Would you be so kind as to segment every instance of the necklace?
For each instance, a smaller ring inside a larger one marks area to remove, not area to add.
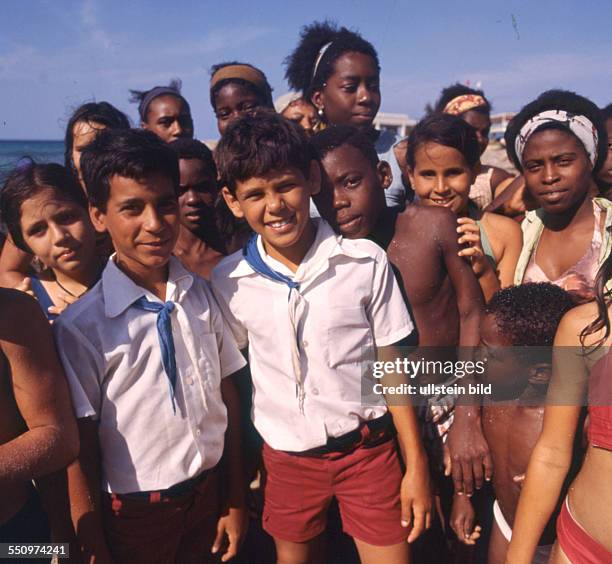
[[[89,289],[90,288],[86,288],[84,291],[77,295],[72,292],[66,288],[61,284],[57,278],[56,278],[55,282],[62,291],[75,298],[78,299],[84,295]]]

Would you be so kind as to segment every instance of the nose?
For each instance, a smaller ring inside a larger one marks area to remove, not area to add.
[[[344,208],[349,206],[349,201],[347,197],[343,190],[339,189],[334,189],[333,194],[333,206],[336,210]]]
[[[185,196],[185,203],[188,205],[194,206],[198,204],[200,200],[199,193],[192,189],[190,189],[186,191]]]
[[[164,226],[164,222],[163,218],[159,212],[153,207],[151,207],[145,211],[145,217],[143,222],[143,226],[145,230],[151,233],[158,233],[162,230]]]
[[[440,175],[435,178],[434,193],[442,195],[449,191],[448,190],[445,179],[443,175]]]
[[[370,104],[372,100],[372,95],[369,89],[366,84],[360,84],[358,91],[358,102],[362,104]]]
[[[272,213],[277,213],[285,207],[284,201],[281,194],[277,193],[271,193],[266,198],[266,206],[268,211]]]
[[[183,136],[184,132],[184,130],[179,120],[175,120],[172,124],[171,131],[171,135],[176,138]]]
[[[543,173],[544,171],[544,178],[543,183],[548,185],[553,184],[559,179],[556,167],[554,165],[551,161],[544,164]]]
[[[53,223],[49,225],[52,236],[52,243],[55,245],[59,245],[65,241],[70,238],[69,232],[64,226]]]

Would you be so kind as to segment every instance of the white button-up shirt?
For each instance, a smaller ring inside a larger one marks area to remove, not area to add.
[[[301,304],[296,333],[291,324],[288,305],[289,288],[285,284],[271,280],[255,272],[248,264],[240,251],[222,260],[212,273],[213,290],[241,349],[249,345],[249,362],[254,385],[252,418],[255,426],[267,443],[274,448],[287,451],[302,451],[324,445],[329,437],[338,437],[356,428],[361,421],[375,418],[385,414],[386,406],[362,406],[361,395],[364,352],[368,347],[392,345],[407,336],[415,329],[384,251],[373,242],[366,240],[347,240],[337,236],[324,220],[315,220],[317,231],[315,241],[295,273],[265,254],[260,237],[258,243],[260,254],[270,267],[300,283]],[[296,378],[293,366],[291,338],[297,337],[304,394],[303,411],[296,395]]]
[[[220,391],[221,379],[240,369],[245,364],[206,281],[189,272],[174,257],[170,259],[166,298],[176,305],[171,317],[177,372],[175,393],[176,414],[173,409],[168,378],[163,367],[156,323],[157,313],[144,311],[131,304],[144,295],[150,301],[161,303],[157,297],[135,283],[110,259],[99,283],[61,315],[53,325],[57,346],[67,375],[77,418],[90,417],[99,421],[99,436],[102,464],[102,488],[108,492],[123,493],[164,489],[193,477],[216,465],[223,451],[227,415]]]

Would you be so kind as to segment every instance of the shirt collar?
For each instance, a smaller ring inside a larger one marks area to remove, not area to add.
[[[113,254],[108,261],[102,275],[102,288],[105,306],[105,315],[110,318],[116,317],[122,313],[141,297],[146,296],[151,301],[161,301],[144,288],[138,285],[115,264],[115,255]],[[171,255],[169,263],[169,273],[166,292],[166,300],[180,301],[185,293],[191,288],[194,280],[193,275],[184,268],[178,259]]]
[[[349,241],[345,241],[341,235],[336,234],[328,223],[320,218],[311,218],[316,228],[315,240],[306,254],[296,273],[291,273],[296,279],[300,279],[302,273],[313,268],[318,262],[330,260],[335,257],[346,256],[355,259],[372,258],[369,254],[360,250]],[[248,265],[247,261],[242,258],[228,275],[231,279],[256,274],[254,270]],[[265,254],[261,237],[259,234],[257,240],[257,246],[262,257],[267,262],[274,261],[271,266],[276,267],[276,261]]]

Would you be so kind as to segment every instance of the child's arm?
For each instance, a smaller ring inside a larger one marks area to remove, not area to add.
[[[90,418],[81,418],[78,422],[81,444],[80,456],[68,468],[68,489],[70,498],[72,519],[81,549],[82,560],[86,563],[95,562],[95,564],[112,564],[113,560],[109,551],[104,534],[100,506],[101,479],[100,472],[101,465],[98,434],[98,423]]]
[[[481,529],[479,525],[474,526],[475,518],[475,512],[469,497],[464,495],[454,494],[450,520],[450,525],[460,541],[467,545],[474,545],[480,537]]]
[[[398,442],[406,469],[401,485],[402,526],[410,528],[410,532],[407,538],[408,543],[415,541],[430,526],[432,507],[432,496],[429,469],[426,454],[420,436],[420,431],[415,412],[407,396],[403,396],[399,399],[395,396],[390,396],[386,398],[397,434]],[[393,361],[401,356],[396,346],[378,347],[377,356],[378,361]],[[398,380],[406,379],[404,375],[394,374],[389,374],[382,377],[383,385],[398,386]]]
[[[24,278],[28,276],[29,267],[33,257],[29,254],[19,249],[12,241],[11,237],[8,235],[0,253],[0,286],[21,289],[17,288],[22,282]]]
[[[218,553],[225,534],[228,538],[230,544],[220,560],[225,562],[235,557],[246,534],[248,526],[248,514],[245,503],[246,491],[246,477],[242,450],[241,429],[241,412],[239,395],[232,376],[223,378],[221,385],[221,393],[227,409],[228,423],[225,439],[224,467],[227,471],[228,481],[228,497],[224,513],[218,522],[216,539],[213,544],[212,553]]]

